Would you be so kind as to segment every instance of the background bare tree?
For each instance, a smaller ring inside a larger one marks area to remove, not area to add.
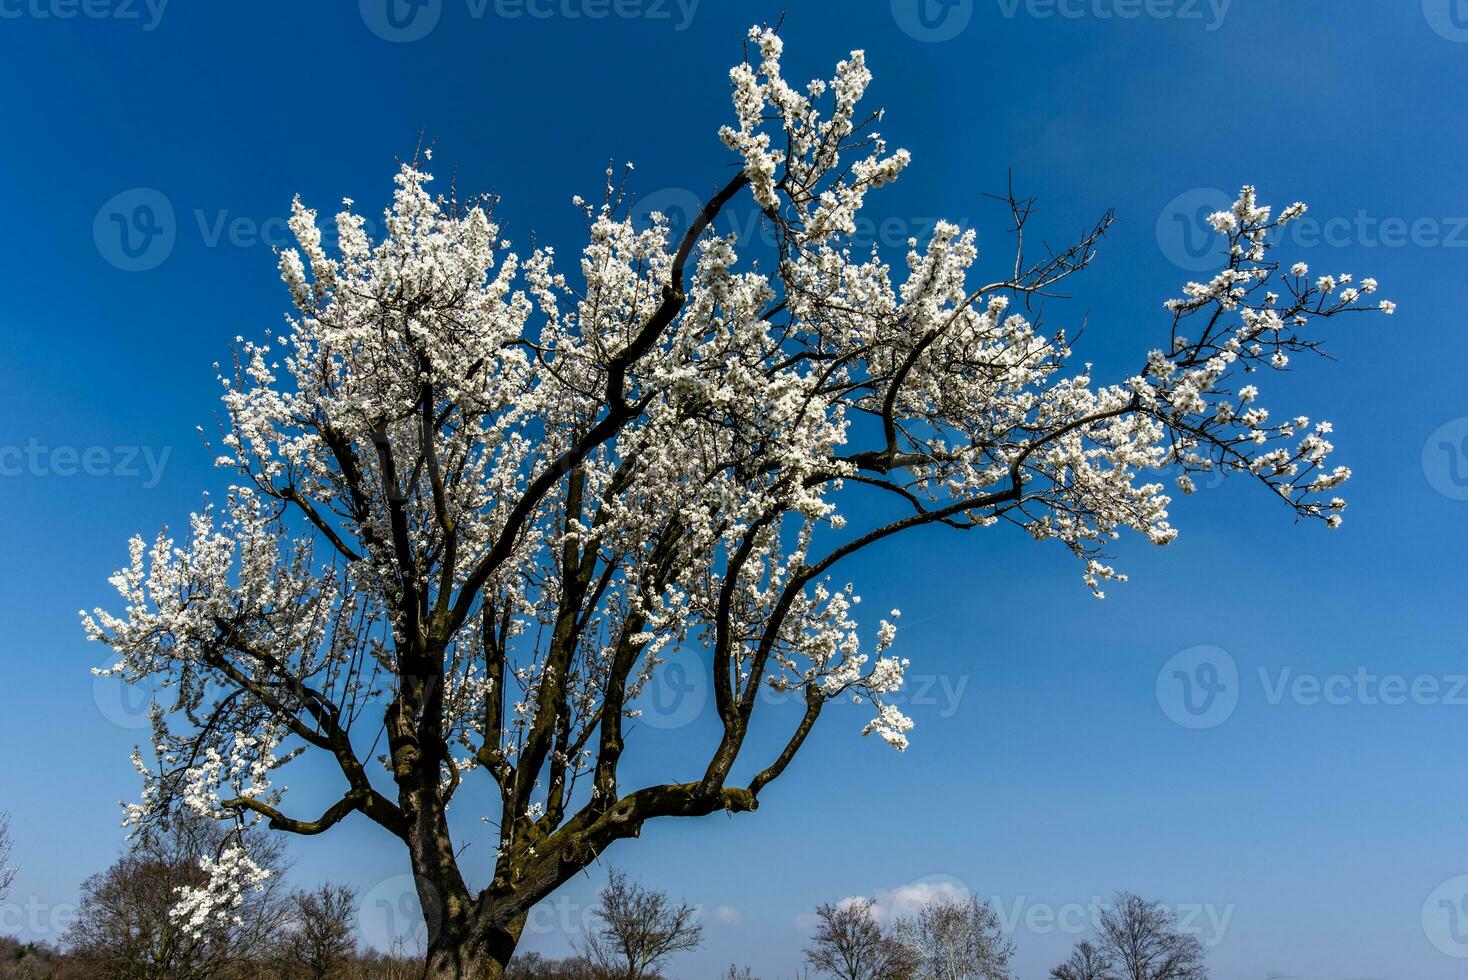
[[[0,980],[72,980],[83,976],[60,950],[46,943],[25,942],[9,937],[0,937]]]
[[[357,894],[351,887],[327,882],[313,890],[297,890],[289,896],[286,928],[276,939],[274,959],[282,975],[293,980],[325,980],[345,976],[356,949]]]
[[[74,960],[85,976],[139,980],[214,980],[253,973],[287,920],[288,906],[283,891],[284,848],[278,837],[262,833],[245,834],[243,842],[256,862],[274,872],[259,891],[245,893],[233,917],[192,932],[172,913],[180,888],[201,886],[209,877],[200,866],[200,858],[215,858],[235,835],[211,821],[180,819],[139,839],[132,850],[104,872],[90,877],[83,885],[77,918],[65,938]]]
[[[1119,980],[1109,955],[1088,941],[1081,941],[1074,949],[1068,960],[1050,971],[1050,980]]]
[[[611,980],[636,980],[657,976],[658,967],[674,953],[696,949],[702,941],[702,926],[697,923],[697,910],[685,904],[674,905],[664,893],[647,889],[629,879],[623,871],[613,868],[610,872],[608,885],[600,892],[600,904],[592,912],[603,924],[598,928],[587,928],[581,951],[598,976]]]
[[[917,977],[931,980],[1007,980],[1014,946],[1002,933],[997,915],[989,904],[972,897],[965,901],[942,899],[923,906],[914,919],[900,921],[896,929],[896,936],[918,955]]]
[[[562,959],[550,959],[537,952],[527,951],[516,954],[507,967],[504,976],[505,980],[595,980],[596,972],[587,960],[579,956]]]
[[[369,949],[357,951],[344,975],[347,980],[422,980],[422,959],[402,949],[386,952]]]
[[[1051,977],[1057,980],[1207,980],[1204,945],[1195,937],[1179,931],[1174,913],[1160,904],[1148,901],[1131,892],[1121,892],[1116,895],[1110,908],[1103,910],[1098,925],[1099,934],[1094,948],[1088,943],[1079,944],[1068,962],[1051,970]]]
[[[823,904],[817,909],[818,925],[811,945],[805,949],[805,961],[814,969],[842,980],[904,980],[915,976],[918,964],[916,952],[895,935],[884,930],[876,919],[872,902],[862,897],[839,905]]]
[[[10,820],[9,813],[0,814],[0,900],[4,900],[8,895],[17,870],[9,864],[12,852],[13,843],[10,831]]]

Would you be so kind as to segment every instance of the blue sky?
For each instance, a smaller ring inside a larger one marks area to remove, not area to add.
[[[1398,315],[1331,322],[1331,362],[1267,380],[1270,406],[1335,421],[1339,459],[1354,468],[1344,529],[1294,526],[1286,510],[1239,480],[1204,489],[1173,508],[1182,537],[1166,550],[1123,541],[1116,557],[1133,579],[1094,601],[1065,553],[1006,532],[912,538],[848,567],[870,609],[902,608],[901,651],[912,660],[914,745],[903,757],[858,736],[862,710],[834,711],[756,815],[659,824],[609,854],[646,881],[711,909],[706,948],[677,962],[676,977],[710,977],[736,959],[767,978],[792,974],[814,905],[856,894],[892,897],[908,884],[992,896],[1013,926],[1019,977],[1042,977],[1078,937],[1076,909],[1123,887],[1175,906],[1204,933],[1216,977],[1461,977],[1468,952],[1468,781],[1462,778],[1468,666],[1461,567],[1468,540],[1468,399],[1464,383],[1468,210],[1462,175],[1468,137],[1458,96],[1468,81],[1468,5],[1458,0],[922,0],[787,4],[786,67],[792,78],[822,75],[851,48],[866,48],[885,135],[915,157],[904,179],[869,202],[902,239],[943,216],[980,229],[981,267],[1003,268],[1005,215],[984,197],[1007,181],[1040,198],[1043,236],[1058,243],[1110,206],[1122,219],[1054,322],[1089,322],[1079,353],[1106,379],[1130,368],[1168,329],[1160,304],[1186,280],[1203,238],[1197,211],[1248,181],[1276,205],[1304,198],[1313,210],[1282,255],[1380,280]],[[180,523],[219,480],[194,426],[212,426],[219,391],[210,366],[236,337],[274,329],[288,302],[272,257],[293,194],[326,209],[348,195],[370,214],[386,200],[395,163],[428,135],[439,175],[504,197],[496,215],[512,240],[579,247],[575,192],[596,198],[607,160],[635,162],[634,190],[672,204],[706,192],[729,166],[715,130],[729,118],[726,75],[750,23],[779,17],[782,6],[665,0],[427,0],[390,20],[383,2],[212,4],[0,0],[0,68],[9,151],[0,157],[6,303],[0,309],[0,488],[7,520],[0,584],[0,724],[7,750],[0,785],[22,867],[0,931],[54,940],[84,876],[105,866],[121,847],[117,801],[137,793],[127,754],[139,736],[137,707],[87,673],[102,651],[83,642],[75,610],[105,602],[128,535]],[[363,820],[295,847],[297,879],[341,878],[362,891],[368,929],[390,927],[406,865],[390,843]],[[641,758],[684,764],[690,742],[714,723],[691,680],[646,727]],[[599,876],[572,883],[526,942],[557,954]],[[1179,673],[1195,684],[1221,678],[1212,704],[1182,690]]]

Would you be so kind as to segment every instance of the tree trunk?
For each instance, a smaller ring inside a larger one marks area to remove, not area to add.
[[[425,980],[497,980],[503,976],[505,966],[491,954],[484,943],[471,940],[456,943],[445,942],[429,950],[424,973]]]
[[[517,946],[524,919],[523,914],[506,926],[477,926],[470,915],[459,921],[449,921],[437,930],[431,920],[424,976],[425,980],[497,980],[503,976],[505,969]]]

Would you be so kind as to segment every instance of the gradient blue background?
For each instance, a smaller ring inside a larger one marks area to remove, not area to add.
[[[963,689],[957,703],[916,704],[913,746],[904,757],[857,735],[866,709],[836,709],[756,815],[656,825],[609,856],[681,898],[738,912],[710,918],[706,948],[675,963],[675,977],[711,977],[734,959],[768,978],[793,974],[815,904],[922,880],[955,881],[1007,908],[1060,907],[1125,887],[1166,902],[1233,910],[1210,959],[1217,977],[1451,978],[1466,968],[1428,941],[1422,905],[1438,885],[1468,871],[1468,706],[1269,703],[1256,671],[1443,676],[1468,672],[1462,575],[1467,511],[1432,433],[1468,413],[1464,382],[1468,48],[1447,0],[1235,0],[1224,15],[1113,17],[1110,0],[1071,4],[1082,17],[1036,16],[1050,8],[971,0],[947,11],[963,29],[940,43],[912,36],[914,0],[788,4],[787,76],[823,76],[852,47],[866,48],[885,135],[915,156],[903,181],[870,199],[869,213],[916,225],[942,214],[979,228],[985,271],[1006,265],[1005,213],[983,197],[1007,181],[1041,200],[1037,231],[1059,243],[1108,206],[1123,218],[1052,325],[1090,319],[1079,353],[1105,380],[1131,369],[1168,328],[1160,303],[1193,274],[1176,267],[1169,203],[1191,190],[1257,184],[1265,201],[1308,200],[1314,217],[1427,222],[1453,241],[1394,244],[1355,230],[1341,243],[1288,251],[1323,271],[1376,276],[1400,313],[1331,323],[1333,363],[1261,380],[1269,407],[1336,421],[1339,458],[1355,469],[1344,530],[1294,525],[1283,507],[1239,480],[1177,503],[1181,539],[1164,551],[1126,540],[1116,554],[1133,581],[1090,599],[1071,558],[1009,531],[910,538],[847,567],[871,611],[902,607],[901,647],[914,671]],[[218,391],[210,363],[227,358],[232,338],[276,329],[288,302],[268,243],[210,237],[221,219],[277,233],[295,192],[328,213],[344,195],[376,215],[396,164],[427,134],[442,183],[504,195],[497,216],[515,244],[552,243],[568,258],[581,242],[572,193],[598,199],[607,159],[635,161],[634,190],[708,189],[728,171],[716,128],[729,118],[726,75],[750,23],[780,16],[781,5],[699,3],[692,15],[587,18],[585,0],[566,0],[544,19],[444,0],[436,29],[410,44],[377,37],[355,3],[170,4],[160,20],[55,16],[42,0],[4,0],[0,29],[1,211],[0,446],[141,447],[171,455],[156,487],[140,476],[5,475],[0,594],[0,808],[12,811],[20,872],[0,930],[53,941],[83,878],[108,864],[121,846],[117,803],[138,790],[127,760],[137,715],[86,673],[103,651],[83,642],[75,610],[105,602],[128,535],[182,522],[220,480],[194,427],[212,428]],[[1242,675],[1238,709],[1220,726],[1197,732],[1172,723],[1158,702],[1157,673],[1175,653],[1203,643],[1228,650]],[[406,870],[400,852],[363,820],[296,847],[295,880],[344,879],[377,904]],[[112,197],[153,188],[173,207],[174,246],[154,269],[126,272],[93,222]],[[1017,975],[1041,978],[1079,936],[1019,926]],[[713,722],[705,712],[671,733],[647,730],[641,756],[677,755]],[[595,872],[565,889],[568,916],[598,885]],[[565,932],[548,925],[528,945],[562,954]],[[318,799],[296,775],[300,804]]]

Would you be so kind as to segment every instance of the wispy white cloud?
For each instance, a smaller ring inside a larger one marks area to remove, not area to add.
[[[744,925],[744,918],[739,909],[726,905],[720,905],[708,910],[708,914],[713,920],[722,924],[737,927]]]
[[[966,885],[958,879],[947,875],[932,875],[888,889],[878,889],[871,895],[852,895],[840,900],[836,906],[844,908],[861,899],[869,899],[873,904],[873,913],[881,925],[888,925],[898,919],[914,917],[923,907],[939,901],[966,901],[972,894]],[[813,930],[817,922],[815,914],[802,914],[795,919],[796,926],[805,931]]]

